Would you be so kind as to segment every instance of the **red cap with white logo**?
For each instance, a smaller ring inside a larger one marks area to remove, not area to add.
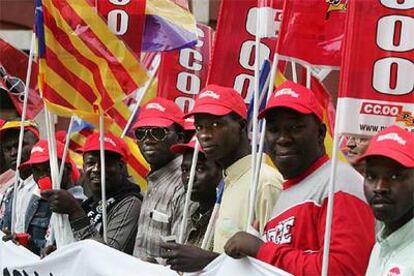
[[[370,156],[383,156],[392,159],[405,167],[414,168],[414,134],[407,131],[397,126],[391,126],[380,132],[371,139],[368,147],[366,151],[358,160],[358,163]]]
[[[275,108],[282,107],[289,108],[303,114],[313,114],[317,116],[322,122],[323,118],[323,112],[322,108],[315,97],[311,90],[299,84],[297,84],[291,81],[286,81],[276,89],[274,93],[269,100],[265,109],[259,114],[259,118],[265,117],[268,111]]]
[[[196,140],[197,139],[195,135],[194,135],[192,139],[186,144],[176,144],[172,146],[171,146],[170,150],[174,153],[179,154],[183,154],[188,150],[194,151]],[[200,152],[204,153],[200,145],[199,149],[199,153]]]
[[[122,156],[122,158],[125,162],[128,160],[129,154],[128,148],[124,140],[110,133],[105,133],[104,136],[104,147],[105,151],[108,151],[116,153]],[[98,133],[93,133],[87,137],[85,144],[83,148],[83,153],[86,153],[92,151],[99,151],[100,149],[100,134]]]
[[[180,126],[184,127],[184,114],[177,104],[176,105],[173,101],[158,97],[150,101],[140,110],[137,122],[133,125],[133,129],[141,127],[168,127],[175,123],[179,124]]]
[[[243,99],[240,95],[235,89],[212,84],[205,87],[200,93],[197,97],[195,102],[194,107],[191,112],[184,116],[187,117],[197,114],[203,113],[218,116],[222,116],[230,114],[232,112],[236,113],[243,118],[247,119],[247,110],[246,105]]]
[[[20,165],[20,168],[24,168],[30,165],[43,163],[45,162],[49,162],[50,157],[48,145],[48,140],[39,140],[39,142],[34,145],[31,151],[30,158],[25,162]],[[68,151],[65,162],[71,164],[72,170],[72,180],[77,181],[80,177],[80,173],[75,164],[71,158]],[[64,151],[64,144],[56,140],[56,151],[58,159],[62,160]]]

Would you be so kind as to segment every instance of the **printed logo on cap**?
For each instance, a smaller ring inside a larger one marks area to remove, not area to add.
[[[192,118],[185,118],[184,122],[185,121],[187,123],[193,123],[196,121]]]
[[[39,146],[34,146],[31,151],[31,154],[38,152],[39,152],[43,153],[45,149]]]
[[[109,143],[113,146],[116,147],[116,143],[109,137],[104,137],[104,142],[108,142]]]
[[[387,274],[387,276],[397,276],[401,275],[401,272],[399,267],[395,267],[391,268]]]
[[[378,142],[386,140],[392,140],[400,144],[400,145],[404,145],[406,144],[406,140],[405,140],[396,133],[390,133],[386,134],[378,136],[377,140]]]
[[[280,90],[275,93],[274,97],[277,97],[285,95],[290,96],[295,98],[299,98],[300,95],[294,91],[290,88],[285,88],[281,90]]]
[[[147,110],[151,109],[155,109],[161,111],[161,112],[165,112],[166,108],[161,105],[162,104],[156,103],[149,103],[146,107]]]
[[[206,97],[210,97],[216,99],[216,100],[220,98],[220,95],[219,95],[213,91],[209,90],[208,90],[204,92],[203,92],[199,95],[199,99]]]

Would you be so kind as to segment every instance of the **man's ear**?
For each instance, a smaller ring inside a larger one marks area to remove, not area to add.
[[[247,126],[248,124],[246,119],[241,119],[239,120],[239,124],[240,126],[242,131],[247,131]]]

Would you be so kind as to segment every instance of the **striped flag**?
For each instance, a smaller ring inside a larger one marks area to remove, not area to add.
[[[116,103],[145,83],[147,75],[145,70],[124,43],[111,32],[104,21],[89,4],[86,0],[36,0],[36,31],[38,39],[39,81],[43,97],[50,110],[61,116],[70,116],[74,114],[90,122],[96,123],[98,115],[109,109]]]

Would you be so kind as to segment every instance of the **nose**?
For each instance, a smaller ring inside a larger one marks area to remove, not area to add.
[[[279,133],[278,137],[277,135],[276,143],[281,146],[287,146],[293,143],[292,138],[292,137],[288,131],[286,130],[281,130]]]
[[[379,178],[375,183],[374,189],[374,193],[379,194],[384,194],[389,192],[390,185],[389,184],[385,179],[381,178]]]
[[[18,150],[17,146],[13,146],[12,148],[11,146],[10,153],[11,156],[16,156],[18,151]]]
[[[95,163],[92,167],[91,171],[94,172],[100,172],[100,167],[101,167],[100,163],[101,165],[100,159],[99,161]]]
[[[355,137],[351,137],[353,136],[349,137],[349,138],[346,145],[348,148],[355,148],[356,146],[356,141]]]

